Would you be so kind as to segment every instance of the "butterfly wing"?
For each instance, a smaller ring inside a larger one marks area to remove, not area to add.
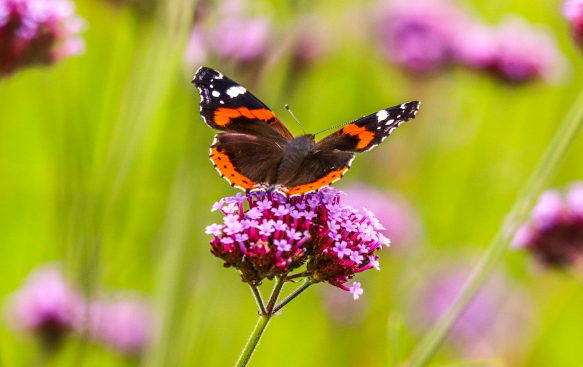
[[[414,101],[378,111],[378,112],[355,120],[341,129],[319,141],[317,144],[320,150],[329,150],[336,149],[348,152],[364,152],[373,148],[382,142],[396,128],[404,122],[414,118],[420,106],[420,102]]]
[[[277,175],[277,167],[283,156],[283,151],[277,143],[271,140],[265,138],[252,135],[227,132],[216,134],[215,138],[210,150],[210,158],[214,165],[221,175],[224,178],[233,186],[248,191],[264,185],[269,185],[275,182]]]
[[[318,150],[307,155],[298,169],[279,176],[277,182],[276,190],[288,196],[302,195],[306,193],[316,191],[340,179],[349,168],[354,158],[355,154],[351,152],[347,152],[336,150]]]
[[[224,131],[267,137],[284,142],[293,139],[292,135],[270,109],[251,93],[237,83],[215,70],[207,67],[199,67],[192,81],[199,90],[201,98],[200,107],[200,112],[206,124],[211,128]]]

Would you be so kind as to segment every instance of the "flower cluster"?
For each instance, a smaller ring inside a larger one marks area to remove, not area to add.
[[[326,188],[319,192],[288,198],[277,193],[260,191],[226,198],[214,204],[213,209],[222,211],[224,224],[212,224],[206,228],[206,232],[214,237],[211,241],[211,252],[224,261],[224,267],[233,267],[239,270],[243,281],[255,285],[260,284],[264,278],[271,279],[276,276],[283,277],[307,262],[307,271],[315,281],[324,281],[351,292],[356,300],[363,293],[358,281],[350,288],[342,285],[357,273],[373,267],[379,270],[378,256],[374,255],[374,251],[391,242],[379,232],[384,228],[369,210],[364,209],[364,215],[339,201],[342,193],[332,188]]]
[[[583,257],[583,182],[573,182],[565,194],[555,190],[550,190],[543,193],[531,213],[530,221],[520,227],[513,240],[513,247],[527,249],[540,261],[546,265],[562,267],[567,266],[579,265]]]
[[[505,80],[513,82],[519,82],[536,79],[542,79],[552,81],[559,79],[562,72],[564,60],[556,45],[555,40],[545,31],[535,28],[520,18],[510,18],[503,22],[496,28],[477,24],[458,35],[456,39],[456,56],[459,61],[470,68],[487,71]]]
[[[510,19],[495,27],[487,26],[471,15],[462,11],[446,0],[433,1],[425,0],[394,0],[384,5],[379,12],[377,31],[383,53],[387,59],[415,72],[431,72],[441,69],[445,66],[460,64],[470,68],[489,72],[507,81],[520,82],[536,79],[555,80],[560,77],[564,66],[564,59],[553,38],[542,30],[535,28],[522,19]]]
[[[83,318],[84,307],[83,300],[79,292],[69,285],[64,279],[58,268],[54,267],[44,267],[31,273],[21,289],[13,295],[12,301],[8,310],[8,320],[14,329],[37,336],[48,345],[56,345],[67,334],[78,326]]]
[[[93,301],[89,307],[89,334],[94,340],[98,341],[115,350],[131,355],[139,354],[148,343],[151,334],[150,329],[150,322],[151,314],[149,304],[139,297],[133,296],[126,296],[116,300],[108,298],[100,298]]]
[[[0,0],[0,77],[13,73],[17,69],[33,65],[48,65],[69,56],[81,54],[84,50],[84,42],[79,36],[83,29],[83,20],[74,14],[74,4],[67,0]]]
[[[55,266],[46,266],[34,271],[29,276],[23,287],[15,292],[9,304],[8,313],[8,319],[14,329],[23,332],[36,336],[46,345],[50,347],[56,347],[63,338],[72,332],[76,332],[81,335],[89,335],[93,339],[123,353],[134,354],[142,350],[150,336],[149,324],[150,318],[149,308],[145,301],[135,296],[130,297],[126,296],[116,297],[115,301],[108,297],[103,297],[87,302],[79,291],[65,280],[60,269]]]
[[[579,0],[566,0],[563,5],[563,14],[568,21],[570,22],[571,32],[576,43],[578,47],[583,49],[583,1]]]

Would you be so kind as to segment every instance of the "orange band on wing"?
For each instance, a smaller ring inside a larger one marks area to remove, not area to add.
[[[232,185],[240,188],[246,190],[252,189],[256,183],[251,180],[238,172],[231,161],[227,155],[218,151],[216,147],[211,147],[210,154],[210,158],[221,175],[223,177]]]
[[[312,183],[307,184],[294,187],[289,189],[285,194],[292,195],[302,195],[309,192],[317,190],[321,188],[329,185],[342,177],[349,167],[345,167],[338,170],[332,171],[322,178]]]
[[[374,132],[369,131],[364,127],[359,127],[355,124],[350,124],[345,127],[340,131],[339,135],[343,134],[347,134],[353,136],[358,136],[359,140],[356,149],[362,149],[368,146],[369,143],[373,140],[375,136]]]
[[[275,123],[279,121],[275,116],[275,115],[272,111],[265,109],[259,109],[251,110],[245,107],[241,107],[236,109],[230,108],[225,108],[221,107],[216,110],[214,114],[214,122],[219,125],[224,126],[230,123],[232,118],[236,118],[243,117],[250,119],[257,119],[262,120],[266,122],[273,119],[274,120],[271,124]]]

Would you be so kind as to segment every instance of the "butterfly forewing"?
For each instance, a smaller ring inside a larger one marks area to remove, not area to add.
[[[396,128],[404,122],[414,118],[420,106],[420,102],[414,101],[378,111],[377,113],[362,117],[353,121],[334,133],[326,137],[318,142],[318,147],[323,150],[330,149],[336,149],[344,151],[357,152],[362,152],[370,150],[382,142]]]
[[[251,93],[237,83],[215,70],[205,67],[200,67],[196,73],[192,82],[199,90],[201,98],[200,105],[200,112],[207,125],[218,130],[256,135],[265,136],[280,141],[290,140],[294,137],[269,108]]]

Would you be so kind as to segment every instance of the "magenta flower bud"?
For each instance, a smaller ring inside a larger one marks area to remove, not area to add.
[[[283,276],[307,262],[307,269],[314,280],[327,282],[352,293],[356,299],[363,293],[359,283],[351,288],[342,285],[357,273],[373,268],[379,269],[378,256],[373,253],[391,242],[380,233],[384,228],[370,211],[365,210],[363,214],[339,201],[342,193],[332,188],[327,188],[317,192],[297,197],[287,198],[277,193],[260,191],[226,198],[214,205],[213,210],[222,205],[221,210],[225,216],[223,225],[213,224],[207,227],[206,233],[213,236],[211,252],[224,261],[224,267],[233,267],[239,270],[243,281],[258,286],[264,278],[272,279],[276,276]]]
[[[74,4],[66,0],[0,0],[0,77],[8,75],[20,68],[37,65],[50,65],[61,59],[71,56],[80,54],[84,52],[84,42],[79,36],[85,26],[83,20],[74,14]]]
[[[579,48],[583,48],[583,0],[566,0],[563,5],[563,15],[570,23],[571,32],[573,37],[576,44]]]
[[[8,306],[8,320],[14,329],[36,336],[47,346],[53,346],[59,344],[63,337],[76,327],[81,322],[84,309],[84,305],[81,295],[64,280],[60,269],[55,266],[46,266],[35,270],[29,275],[22,287],[13,294]]]
[[[435,1],[427,0],[394,0],[386,4],[378,11],[377,30],[383,52],[388,61],[394,62],[413,72],[428,72],[435,71],[448,64],[453,60],[454,44],[454,37],[462,30],[463,25],[467,22],[466,15],[449,2],[440,0]]]
[[[144,300],[136,296],[126,297],[120,297],[116,300],[110,300],[100,299],[93,301],[90,307],[90,318],[89,322],[90,334],[92,338],[103,343],[114,350],[126,354],[133,355],[140,354],[144,349],[151,338],[151,311],[148,303]]]
[[[576,265],[581,259],[583,252],[583,182],[574,182],[566,193],[553,190],[546,191],[540,196],[538,202],[532,211],[530,220],[522,225],[513,240],[513,246],[530,251],[534,257],[545,265],[561,267]]]
[[[217,56],[222,59],[236,61],[242,63],[246,63],[258,60],[265,56],[270,44],[270,35],[271,29],[269,20],[266,18],[240,18],[233,16],[228,16],[220,22],[215,29],[210,45]]]

